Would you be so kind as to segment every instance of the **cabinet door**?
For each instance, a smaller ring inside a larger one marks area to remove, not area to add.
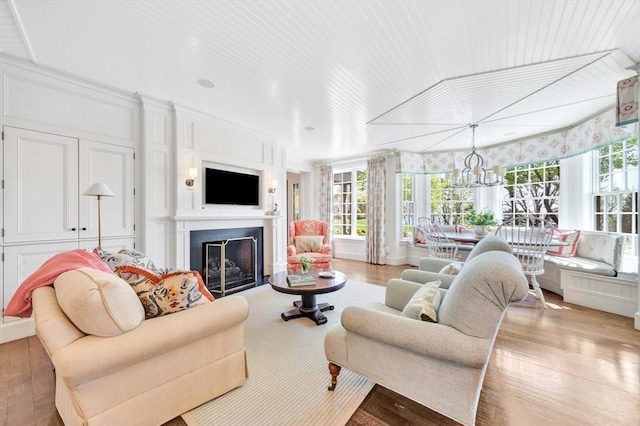
[[[112,237],[133,236],[134,232],[135,202],[134,197],[134,149],[132,148],[89,141],[80,140],[80,170],[79,174],[80,194],[82,194],[94,183],[105,183],[115,195],[114,197],[101,197],[101,234],[103,239]],[[80,195],[80,206],[81,238],[96,238],[98,229],[98,206],[96,197]]]
[[[18,287],[25,279],[35,271],[47,260],[55,254],[79,248],[77,242],[67,242],[65,243],[56,243],[34,244],[19,246],[8,246],[4,248],[5,258],[4,266],[3,311]],[[10,322],[20,319],[16,317],[3,317],[3,322]]]
[[[28,130],[4,127],[5,136],[3,143],[3,161],[5,188],[4,193],[4,243],[55,240],[78,239],[78,139]]]

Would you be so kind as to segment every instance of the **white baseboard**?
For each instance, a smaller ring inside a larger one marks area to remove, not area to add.
[[[608,312],[633,318],[638,311],[638,281],[614,277],[609,277],[577,272],[569,270],[561,270],[561,282],[564,301]]]
[[[0,324],[0,344],[16,340],[35,335],[35,322],[33,318],[26,318],[28,319],[23,319]]]

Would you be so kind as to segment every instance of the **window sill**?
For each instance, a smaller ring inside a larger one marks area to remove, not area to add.
[[[363,241],[367,238],[359,236],[338,235],[333,235],[332,238],[335,240],[350,240]]]

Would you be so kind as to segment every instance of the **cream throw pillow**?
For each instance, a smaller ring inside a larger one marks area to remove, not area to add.
[[[295,241],[296,253],[309,252],[321,252],[324,236],[296,236]]]
[[[63,311],[76,327],[86,334],[104,337],[116,336],[137,327],[145,319],[145,313],[142,305],[135,292],[128,283],[113,274],[88,268],[81,268],[62,273],[54,282],[58,303]]]
[[[439,289],[441,283],[440,279],[435,281],[426,283],[414,294],[412,298],[402,311],[401,315],[413,319],[433,322],[437,322],[437,311],[441,302],[441,297]]]
[[[462,267],[463,266],[461,262],[452,262],[440,270],[439,273],[449,275],[456,275],[461,271]]]

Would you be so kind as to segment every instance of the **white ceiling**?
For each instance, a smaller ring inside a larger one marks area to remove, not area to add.
[[[132,92],[140,92],[195,108],[274,136],[279,142],[288,146],[288,161],[325,160],[355,156],[385,148],[419,152],[470,148],[472,136],[466,125],[479,121],[475,145],[481,147],[567,127],[615,105],[616,82],[635,73],[626,69],[640,62],[640,0],[532,0],[362,1],[282,0],[276,1],[0,0],[0,51]],[[202,77],[215,82],[214,89],[204,89],[195,82]]]

